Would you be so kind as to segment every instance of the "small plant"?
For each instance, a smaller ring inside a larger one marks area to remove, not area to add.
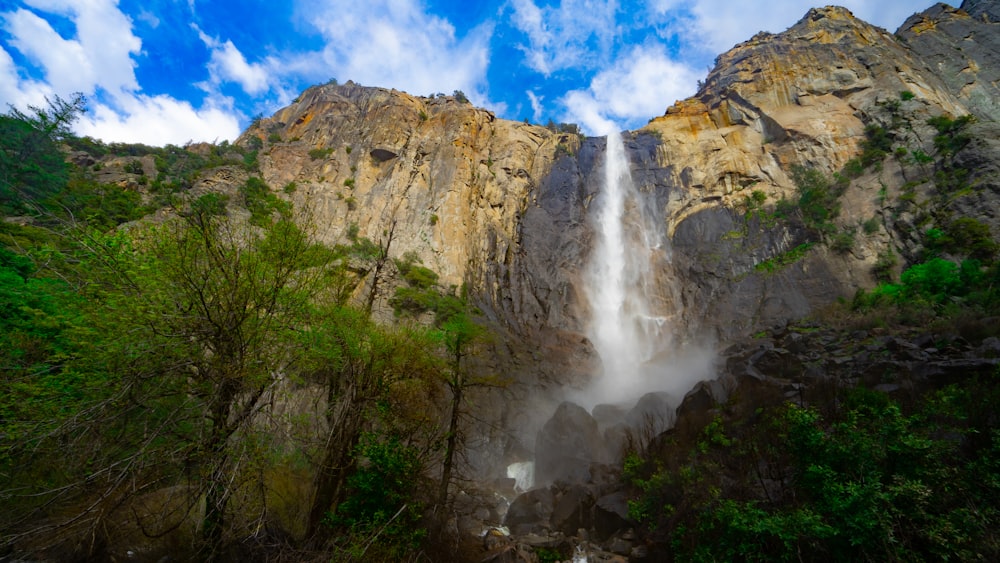
[[[357,203],[356,199],[352,196],[345,198],[345,200],[344,200],[348,207],[348,210],[352,211],[356,209],[357,205]]]
[[[348,178],[344,180],[344,186],[350,189],[353,189],[355,185],[355,180],[352,176],[352,178]]]
[[[287,194],[290,194],[295,193],[296,189],[297,191],[297,186],[295,182],[293,181],[286,184],[283,188],[283,192]]]
[[[319,160],[327,158],[333,152],[333,148],[315,148],[308,151],[308,154],[311,160]]]
[[[430,226],[434,226],[438,223],[439,219],[438,215],[434,214],[432,214],[429,219]]]
[[[418,115],[421,121],[427,121],[428,119],[428,114],[423,110],[421,110]]]
[[[849,230],[842,231],[832,236],[830,242],[830,248],[835,252],[839,254],[847,254],[853,250],[855,242],[855,233],[853,229],[847,229]]]
[[[911,155],[915,163],[920,164],[927,164],[933,162],[933,158],[924,152],[923,150],[918,149],[911,151]]]
[[[879,220],[877,216],[874,216],[869,219],[865,221],[862,225],[863,230],[866,235],[870,235],[874,234],[879,231],[880,224]]]
[[[905,102],[911,100],[915,98],[915,94],[913,92],[909,91],[901,91],[900,94],[900,99]]]
[[[351,145],[347,145],[346,147],[345,145],[345,150],[346,154],[350,155],[353,149]]]
[[[142,164],[139,160],[133,160],[124,165],[124,171],[128,173],[140,175],[140,176],[145,174]]]
[[[267,139],[269,143],[277,143],[282,142],[283,139],[282,139],[281,135],[277,132],[273,132],[268,135],[268,139]]]

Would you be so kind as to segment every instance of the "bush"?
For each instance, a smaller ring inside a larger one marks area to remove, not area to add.
[[[311,160],[319,160],[327,158],[333,152],[333,148],[315,148],[309,150],[308,154]]]
[[[381,437],[373,433],[364,433],[356,450],[355,457],[360,460],[360,467],[347,479],[348,497],[326,521],[329,526],[346,528],[365,541],[378,535],[379,541],[376,549],[383,553],[388,550],[400,557],[418,548],[426,538],[426,529],[420,525],[422,505],[416,498],[416,486],[422,474],[422,468],[417,450],[393,436]],[[365,552],[353,554],[363,559]]]

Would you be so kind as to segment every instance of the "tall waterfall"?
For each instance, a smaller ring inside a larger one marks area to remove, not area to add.
[[[591,407],[598,403],[618,403],[636,399],[644,391],[659,390],[657,376],[672,341],[665,292],[670,284],[657,283],[656,276],[669,259],[662,231],[649,207],[650,203],[636,188],[631,177],[629,161],[621,135],[613,133],[607,136],[602,189],[594,203],[595,245],[591,259],[584,272],[585,291],[591,306],[589,336],[602,361],[603,371],[576,400]]]

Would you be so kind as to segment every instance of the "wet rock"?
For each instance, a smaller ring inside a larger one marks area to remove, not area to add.
[[[594,523],[594,530],[597,538],[607,538],[621,530],[629,527],[627,498],[624,492],[617,492],[600,497],[595,504]]]
[[[590,480],[590,468],[591,462],[603,460],[606,456],[602,436],[594,419],[585,409],[571,402],[563,402],[539,433],[536,442],[535,477],[536,483],[548,483],[557,480],[583,483]]]
[[[551,490],[547,488],[540,488],[519,495],[510,506],[503,522],[516,536],[540,532],[549,529],[554,505],[554,496]]]
[[[592,411],[592,416],[600,427],[608,427],[622,423],[628,411],[623,406],[607,404],[598,404]]]
[[[563,491],[555,503],[551,516],[551,522],[552,528],[570,536],[580,528],[589,529],[593,522],[593,508],[595,501],[593,492],[586,486],[579,484],[573,484]]]
[[[611,552],[620,555],[628,555],[631,553],[633,546],[631,542],[617,536],[607,543],[606,549]]]
[[[636,404],[628,413],[625,418],[627,425],[641,434],[646,434],[651,437],[664,431],[673,426],[676,416],[675,412],[676,404],[674,400],[667,392],[651,392],[642,396]]]

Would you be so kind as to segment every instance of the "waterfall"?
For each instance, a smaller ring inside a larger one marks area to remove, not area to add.
[[[659,390],[656,374],[671,344],[670,321],[665,308],[669,300],[663,292],[670,289],[663,282],[657,283],[656,276],[669,261],[662,230],[653,218],[647,199],[636,188],[631,178],[630,165],[621,134],[608,134],[606,146],[602,190],[594,202],[595,244],[592,256],[583,274],[584,289],[590,304],[589,336],[603,364],[602,372],[576,400],[588,408],[600,403],[617,403],[636,400],[643,391]]]

